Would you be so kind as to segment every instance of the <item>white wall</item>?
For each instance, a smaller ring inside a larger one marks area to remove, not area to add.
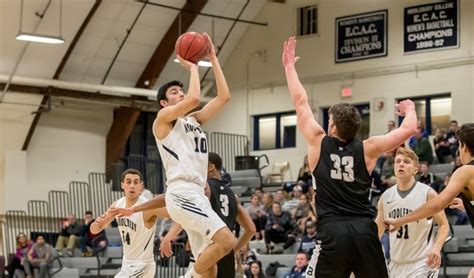
[[[224,66],[224,71],[232,89],[232,99],[226,110],[233,112],[211,122],[214,128],[222,132],[247,134],[252,141],[253,131],[248,122],[252,115],[293,110],[286,84],[281,59],[282,42],[295,32],[296,7],[309,3],[317,3],[319,10],[319,35],[298,39],[297,54],[303,58],[297,63],[297,69],[307,91],[316,120],[321,121],[322,117],[320,109],[342,101],[352,103],[371,103],[370,131],[371,135],[381,134],[386,131],[387,121],[395,119],[394,110],[395,99],[404,97],[451,93],[452,99],[452,119],[456,119],[461,123],[474,121],[474,111],[470,108],[474,105],[473,88],[474,68],[472,64],[474,59],[474,1],[460,0],[460,48],[408,55],[403,55],[403,8],[436,1],[368,1],[333,0],[307,1],[288,0],[285,4],[267,3],[256,20],[268,22],[268,27],[250,27]],[[335,25],[335,17],[367,12],[388,9],[388,57],[338,64],[334,63]],[[271,163],[289,160],[291,164],[294,178],[296,176],[306,150],[301,134],[297,132],[297,148],[254,152],[256,154],[265,153],[269,155]],[[446,62],[446,61],[467,61],[467,65],[419,71],[415,71],[415,66],[428,66]],[[352,98],[341,100],[340,95],[341,85],[352,84],[353,94]],[[365,70],[374,72],[376,76],[354,79],[341,79],[337,77],[363,74]],[[383,101],[385,105],[382,111],[374,111],[377,101]],[[399,70],[408,71],[404,73],[394,73]]]
[[[87,181],[89,172],[105,172],[105,160],[106,136],[112,122],[113,110],[111,106],[101,105],[84,102],[80,102],[66,99],[63,106],[58,102],[54,102],[52,111],[42,115],[28,149],[25,153],[21,149],[26,132],[18,133],[14,138],[22,144],[11,145],[5,151],[5,168],[4,179],[0,179],[3,184],[3,195],[2,202],[4,211],[13,209],[26,210],[28,200],[34,199],[39,200],[47,200],[49,190],[68,190],[69,181]],[[16,127],[6,128],[6,132],[11,132]],[[29,128],[29,124],[22,126]]]

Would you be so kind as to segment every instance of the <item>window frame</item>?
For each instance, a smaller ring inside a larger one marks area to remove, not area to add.
[[[295,146],[289,147],[283,147],[281,143],[281,118],[285,116],[296,115],[296,111],[292,110],[293,111],[287,111],[272,113],[253,115],[253,150],[255,151],[272,150],[283,149],[296,148],[296,135],[297,133],[295,129]],[[275,130],[276,134],[275,139],[275,148],[265,148],[263,150],[260,146],[260,139],[259,120],[262,118],[268,118],[271,117],[275,117],[276,121],[276,126]],[[294,125],[297,126],[297,124]]]
[[[297,6],[296,9],[296,33],[298,38],[304,38],[314,36],[318,36],[319,34],[319,5],[316,3],[308,3],[306,4]],[[307,15],[307,11],[311,9],[314,9],[316,14],[314,22],[315,22],[314,29],[315,27],[314,33],[308,33],[307,27],[309,22],[308,19]],[[301,17],[302,9],[303,11],[303,20]]]

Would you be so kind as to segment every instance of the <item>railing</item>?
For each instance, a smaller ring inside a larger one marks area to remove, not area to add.
[[[223,161],[223,165],[224,165],[227,171],[235,171],[235,156],[241,156],[248,155],[248,140],[247,136],[243,135],[232,134],[216,132],[212,132],[209,141],[209,150],[216,153],[220,155]]]

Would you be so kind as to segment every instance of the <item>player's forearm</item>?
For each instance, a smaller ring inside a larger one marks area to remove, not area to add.
[[[436,247],[440,252],[449,234],[449,226],[447,221],[446,219],[446,223],[441,224],[438,230],[437,236],[435,241],[434,243],[434,247]]]
[[[166,237],[172,240],[175,240],[180,232],[182,231],[182,226],[175,222],[174,221],[170,229],[166,234]]]
[[[189,84],[188,93],[185,97],[191,100],[199,100],[200,96],[200,90],[201,92],[200,85],[199,74],[197,66],[191,68],[190,73],[190,79]]]
[[[247,230],[245,230],[245,231],[241,237],[238,240],[236,244],[233,249],[235,251],[233,252],[238,252],[247,245],[250,240],[252,239],[255,234],[255,231]]]
[[[417,118],[416,111],[414,110],[410,110],[405,113],[405,116],[399,128],[400,130],[404,131],[405,135],[405,140],[406,140],[410,137],[416,132],[417,124]]]
[[[307,99],[306,92],[303,86],[300,81],[294,65],[290,66],[286,66],[285,68],[285,72],[288,86],[292,100],[295,106],[296,106],[301,103],[307,102]]]
[[[164,194],[160,194],[158,195],[152,199],[140,205],[131,207],[134,213],[143,211],[148,210],[165,207],[166,205],[165,199],[165,195]]]
[[[223,103],[223,104],[227,103],[230,99],[230,91],[228,85],[221,67],[217,58],[216,56],[214,59],[211,59],[212,66],[215,78],[217,91],[217,99]]]
[[[97,222],[96,221],[91,224],[90,228],[90,232],[95,235],[95,234],[99,234],[101,232],[113,221],[114,217],[112,216],[113,217],[108,217],[102,222],[100,224]]]
[[[440,203],[435,200],[437,199],[432,199],[417,209],[413,212],[398,219],[397,222],[401,225],[416,221],[425,218],[432,216],[443,209],[444,208]]]

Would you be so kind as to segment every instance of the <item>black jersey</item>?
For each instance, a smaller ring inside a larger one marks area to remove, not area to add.
[[[212,178],[209,178],[208,181],[211,193],[210,201],[212,208],[225,223],[230,230],[233,230],[236,222],[237,214],[237,200],[233,191],[220,180]]]
[[[348,143],[344,143],[333,137],[327,136],[322,139],[320,158],[318,163],[313,173],[316,183],[316,201],[318,218],[323,219],[324,217],[339,216],[352,216],[373,217],[374,213],[369,200],[369,195],[372,182],[371,176],[368,172],[366,166],[363,146],[363,142],[359,140],[354,140]]]
[[[460,197],[463,203],[464,207],[469,219],[472,226],[474,229],[474,207],[471,202],[471,201],[467,196],[462,193],[461,192]],[[474,165],[474,160],[467,164],[468,165]]]

